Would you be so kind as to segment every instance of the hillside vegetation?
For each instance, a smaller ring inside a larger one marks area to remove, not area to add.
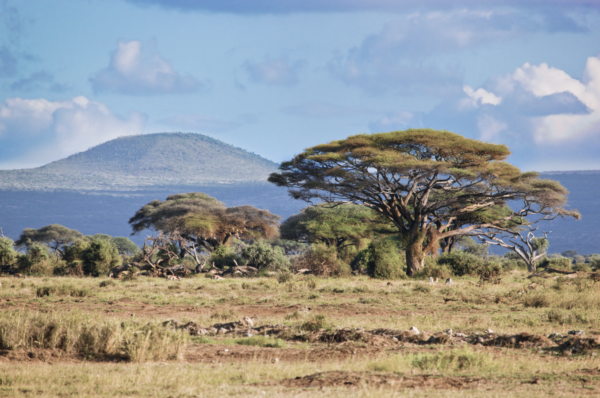
[[[145,187],[243,183],[265,181],[270,173],[277,169],[277,164],[252,153],[200,134],[188,133],[160,133],[117,138],[67,158],[33,169],[0,171],[0,190],[102,190],[118,191],[144,189]]]

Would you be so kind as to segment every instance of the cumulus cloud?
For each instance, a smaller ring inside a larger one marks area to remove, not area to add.
[[[190,75],[181,75],[175,71],[169,63],[154,50],[152,43],[147,50],[140,41],[134,40],[130,41],[120,41],[117,48],[111,57],[109,66],[99,71],[90,80],[95,92],[110,91],[131,95],[149,95],[179,93],[189,93],[198,91],[206,87],[208,83],[202,83]]]
[[[523,167],[548,170],[600,168],[600,160],[597,155],[600,150],[600,57],[588,57],[582,79],[573,78],[564,71],[546,64],[533,65],[526,63],[509,74],[490,78],[481,88],[466,86],[460,95],[446,99],[430,112],[416,113],[397,111],[371,122],[369,126],[372,132],[423,127],[450,130],[476,139],[509,145],[514,155],[513,160]]]
[[[594,57],[588,57],[582,81],[569,76],[566,72],[543,63],[539,65],[531,65],[527,63],[513,72],[508,79],[503,79],[502,87],[506,92],[507,81],[513,80],[507,85],[514,88],[504,94],[508,101],[518,100],[518,92],[522,91],[533,97],[529,102],[535,106],[525,107],[520,113],[529,116],[528,120],[531,125],[533,137],[537,144],[558,144],[568,141],[578,140],[591,136],[600,137],[600,58]]]
[[[342,106],[321,102],[311,102],[282,108],[281,112],[297,116],[315,118],[320,118],[343,117],[353,115],[371,113],[373,113],[365,108]]]
[[[339,54],[330,62],[329,67],[332,74],[348,84],[357,86],[369,93],[377,94],[389,91],[401,94],[426,95],[449,97],[457,95],[463,87],[461,67],[441,66],[440,57],[449,54],[484,46],[492,42],[505,40],[540,31],[586,31],[574,21],[569,22],[549,11],[544,14],[528,13],[516,10],[477,10],[461,9],[444,12],[435,11],[412,13],[386,25],[379,33],[366,37],[361,44],[348,50],[345,54]]]
[[[0,165],[0,168],[15,168],[39,166],[62,158],[120,136],[141,134],[146,118],[138,112],[132,112],[126,117],[115,116],[104,104],[79,96],[69,100],[59,101],[49,101],[43,98],[35,99],[10,98],[0,105],[0,154],[4,160]]]
[[[256,83],[274,86],[292,86],[297,84],[299,80],[298,75],[301,69],[305,66],[305,62],[300,60],[293,62],[285,58],[268,58],[260,62],[245,61],[244,67],[250,79]]]
[[[455,0],[451,1],[443,0],[289,0],[285,1],[279,0],[255,0],[251,1],[245,0],[127,0],[132,3],[142,5],[157,5],[166,8],[177,9],[183,11],[203,11],[240,14],[272,14],[302,12],[345,12],[368,11],[397,12],[405,12],[417,9],[428,8],[445,10],[454,8],[499,6],[498,7],[514,6],[526,8],[537,8],[541,6],[562,8],[566,7],[570,8],[577,7],[596,8],[600,7],[595,0]]]

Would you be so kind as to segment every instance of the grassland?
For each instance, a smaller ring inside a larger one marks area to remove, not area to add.
[[[0,396],[171,396],[175,397],[252,396],[357,396],[361,397],[424,396],[440,397],[597,396],[600,392],[600,362],[597,343],[580,349],[565,349],[564,341],[575,338],[567,332],[580,329],[586,341],[600,341],[600,288],[587,279],[562,280],[526,279],[523,272],[506,273],[499,285],[483,284],[470,278],[457,279],[451,287],[420,281],[382,281],[359,277],[347,279],[323,279],[296,277],[282,284],[273,278],[211,280],[200,276],[179,281],[144,278],[127,281],[86,278],[0,278]],[[184,329],[171,327],[191,322],[209,330],[211,325],[237,321],[246,316],[252,318],[255,331],[274,324],[280,335],[227,333],[191,335]],[[484,331],[491,328],[494,336],[532,335],[537,343],[517,345],[477,343],[476,336],[489,337]],[[365,339],[325,340],[310,336],[343,336],[339,331],[361,332],[363,327]],[[442,336],[447,329],[468,336],[429,343],[426,336]],[[424,337],[402,339],[414,325]],[[562,339],[547,339],[553,332],[565,335]],[[396,338],[377,332],[392,331]]]

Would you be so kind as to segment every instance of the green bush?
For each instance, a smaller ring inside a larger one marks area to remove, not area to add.
[[[397,241],[393,239],[387,238],[373,241],[368,248],[370,252],[368,256],[367,271],[371,277],[381,279],[395,279],[405,277],[404,269],[406,265],[404,257],[400,254],[400,250]]]
[[[546,257],[540,262],[539,267],[544,268],[550,267],[558,269],[571,270],[572,260],[571,258],[562,257],[554,258],[550,258]]]
[[[478,274],[478,270],[484,266],[484,260],[476,255],[460,250],[456,250],[451,253],[444,253],[438,261],[439,264],[447,266],[455,276],[474,275]]]
[[[283,250],[277,246],[274,247],[262,241],[256,241],[242,250],[241,256],[247,263],[247,265],[260,269],[277,270],[275,271],[288,270],[290,266],[290,262],[285,256]]]
[[[444,280],[452,276],[452,272],[447,265],[439,264],[436,258],[430,256],[425,258],[424,266],[422,269],[415,273],[414,278],[417,279],[426,279],[430,277],[434,278],[438,278],[440,280]]]
[[[83,262],[82,266],[84,274],[94,276],[94,277],[106,275],[111,268],[121,265],[122,261],[117,249],[115,245],[110,240],[95,240],[90,243],[88,248],[87,248],[82,252]]]
[[[30,242],[26,254],[18,257],[17,264],[18,269],[22,273],[32,275],[52,275],[54,267],[51,262],[50,257],[48,252],[48,248],[37,242]]]
[[[352,271],[362,272],[367,270],[368,264],[370,260],[370,254],[371,252],[369,247],[359,251],[351,262],[350,264]]]
[[[294,264],[295,268],[299,269],[303,268],[310,269],[314,275],[329,276],[345,276],[349,275],[351,271],[350,266],[338,259],[336,247],[323,245],[325,244],[312,244],[302,255],[298,256]]]
[[[89,240],[84,238],[82,239],[77,239],[74,243],[69,246],[64,246],[64,252],[63,259],[68,263],[73,263],[77,261],[83,261],[83,252],[88,248],[90,244]]]
[[[4,237],[0,237],[0,265],[12,265],[17,260],[18,254],[14,248],[14,241],[8,238]]]
[[[214,264],[215,268],[223,269],[229,267],[235,266],[235,261],[239,265],[246,264],[242,257],[236,254],[229,246],[221,245],[211,253],[209,260],[209,264]]]
[[[498,261],[485,261],[477,271],[478,275],[483,278],[496,278],[501,275],[502,271],[502,264]]]

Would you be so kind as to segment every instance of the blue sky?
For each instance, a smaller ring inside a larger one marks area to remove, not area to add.
[[[356,134],[424,127],[449,130],[476,139],[506,144],[514,151],[510,161],[525,170],[600,169],[600,2],[596,0],[455,0],[60,0],[0,0],[0,169],[35,167],[67,156],[119,136],[145,133],[179,131],[203,133],[278,162],[287,160],[306,147]]]

